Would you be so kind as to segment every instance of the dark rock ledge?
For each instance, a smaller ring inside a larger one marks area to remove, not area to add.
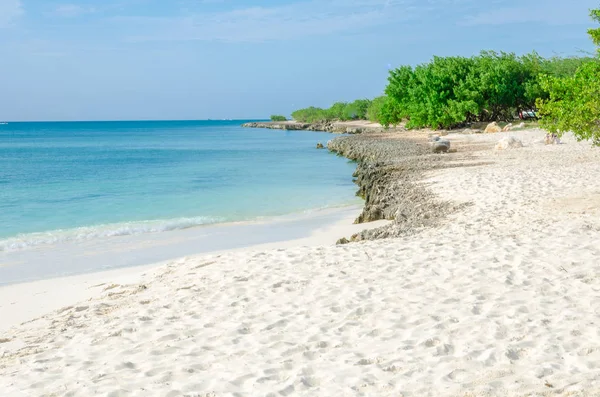
[[[408,139],[400,138],[398,133],[375,134],[370,133],[358,135],[338,137],[328,143],[328,150],[358,162],[358,166],[353,176],[359,189],[357,195],[365,199],[364,209],[355,222],[359,224],[383,219],[393,221],[388,225],[356,234],[349,239],[340,239],[339,244],[351,241],[369,240],[410,235],[426,227],[436,226],[449,214],[465,207],[465,204],[442,201],[421,182],[426,171],[456,166],[456,161],[451,164],[449,160],[457,160],[457,155],[443,155],[431,153],[430,144],[424,139]]]
[[[253,122],[242,124],[242,127],[251,128],[261,128],[285,130],[294,130],[319,131],[343,134],[360,134],[366,132],[382,131],[382,128],[365,126],[358,124],[354,124],[351,122],[331,122],[309,123],[302,123],[291,121],[286,121],[284,122]]]

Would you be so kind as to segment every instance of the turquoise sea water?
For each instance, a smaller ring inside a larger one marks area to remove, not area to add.
[[[157,232],[213,223],[250,220],[360,202],[354,196],[355,189],[351,176],[355,165],[345,159],[315,148],[317,142],[325,142],[333,137],[328,133],[250,129],[240,128],[241,121],[128,121],[124,122],[61,122],[11,123],[0,126],[0,251],[20,249],[41,244],[110,236]]]

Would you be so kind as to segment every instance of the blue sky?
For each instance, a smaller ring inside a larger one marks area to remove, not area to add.
[[[471,55],[485,49],[524,53],[536,50],[543,55],[574,55],[581,51],[594,51],[585,31],[594,25],[588,16],[588,9],[600,6],[599,0],[279,0],[104,0],[100,1],[0,0],[0,120],[82,120],[264,118],[274,113],[289,115],[294,109],[311,105],[326,107],[335,101],[377,96],[384,90],[389,67],[426,62],[434,55]]]

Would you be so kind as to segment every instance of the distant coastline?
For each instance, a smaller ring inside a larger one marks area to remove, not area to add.
[[[276,121],[254,122],[249,122],[242,124],[242,127],[249,128],[260,128],[286,130],[295,130],[318,131],[342,134],[358,134],[366,132],[382,132],[385,128],[380,124],[362,120],[354,121],[329,121],[310,123],[299,122],[291,120],[292,121]]]

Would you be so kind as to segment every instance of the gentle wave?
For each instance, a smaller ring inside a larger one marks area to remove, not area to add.
[[[0,252],[5,251],[12,251],[24,249],[42,245],[54,244],[64,242],[73,242],[84,241],[98,238],[145,234],[184,229],[197,226],[206,225],[224,222],[224,219],[205,217],[195,217],[191,218],[185,218],[162,220],[131,222],[93,226],[24,234],[17,235],[17,236],[0,240]]]

